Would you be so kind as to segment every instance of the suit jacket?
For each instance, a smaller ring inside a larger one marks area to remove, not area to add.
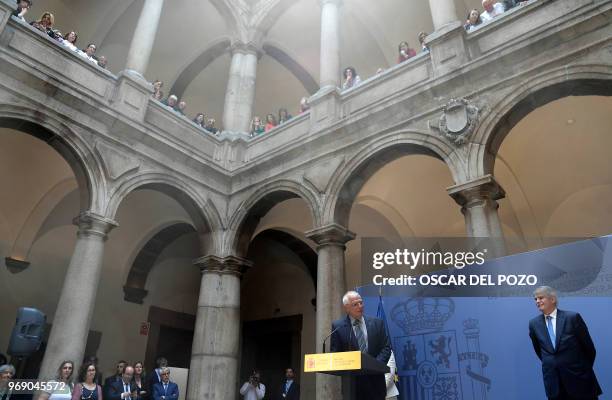
[[[367,353],[381,362],[386,365],[390,357],[391,351],[390,341],[385,328],[384,323],[381,319],[365,316],[364,317],[367,333]],[[332,323],[332,330],[336,330],[331,337],[331,352],[350,351],[359,350],[359,346],[351,324],[348,314],[345,318],[337,320]],[[384,373],[377,375],[373,375],[361,376],[356,380],[358,397],[369,400],[381,400],[385,399],[386,393],[386,386]]]
[[[114,383],[122,381],[121,376],[119,376],[115,374],[109,377],[104,380],[103,391],[104,398],[106,398],[110,397],[110,391],[111,387]]]
[[[107,391],[108,394],[105,400],[121,400],[121,395],[124,391],[123,380],[111,383]],[[140,391],[136,385],[132,381],[128,384],[129,386],[129,392],[137,392],[136,396],[132,396],[130,400],[137,400],[138,396],[138,392]]]
[[[279,400],[299,400],[300,398],[300,387],[298,383],[294,380],[284,398],[283,395],[284,389],[286,382],[286,380],[283,381],[279,390],[279,394],[275,397]]]
[[[147,374],[147,380],[148,378],[147,384],[149,396],[152,396],[153,391],[155,384],[159,383],[160,381],[160,377],[158,376],[157,369],[153,369],[153,371],[152,372]]]
[[[156,383],[153,388],[153,400],[161,400],[164,395],[166,400],[178,400],[179,396],[179,391],[178,386],[176,383],[169,381],[167,389],[168,390],[164,391],[163,382]]]
[[[602,393],[593,370],[596,351],[586,325],[579,313],[557,309],[555,346],[553,347],[547,328],[544,315],[540,315],[529,321],[529,334],[536,354],[542,362],[543,379],[547,397],[556,397],[560,394],[561,383],[567,394],[577,399],[593,399]]]

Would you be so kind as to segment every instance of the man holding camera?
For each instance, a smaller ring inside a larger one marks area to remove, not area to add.
[[[250,377],[248,381],[243,384],[240,390],[240,394],[243,395],[245,400],[261,400],[265,395],[265,385],[260,382],[260,375],[258,371],[254,370]]]

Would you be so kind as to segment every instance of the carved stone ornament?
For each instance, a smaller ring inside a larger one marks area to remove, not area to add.
[[[475,130],[478,120],[479,109],[467,100],[463,99],[452,99],[444,106],[442,115],[439,121],[439,129],[440,133],[452,141],[457,146],[461,145],[467,142],[471,133]]]

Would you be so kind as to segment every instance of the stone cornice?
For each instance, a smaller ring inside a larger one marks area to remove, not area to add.
[[[347,242],[352,240],[355,238],[355,234],[344,227],[336,223],[332,223],[327,225],[313,229],[304,233],[306,237],[312,240],[320,246],[331,245],[340,246],[344,247]]]
[[[501,199],[505,197],[505,192],[492,175],[489,174],[482,177],[460,184],[452,186],[447,189],[448,194],[460,205],[463,207],[469,207],[475,204],[479,204],[485,201],[493,201]]]

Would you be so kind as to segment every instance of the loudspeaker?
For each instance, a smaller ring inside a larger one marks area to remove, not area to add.
[[[11,335],[8,350],[8,354],[15,357],[26,357],[37,351],[42,342],[46,318],[45,314],[38,310],[33,308],[21,307],[18,311],[16,322]]]

